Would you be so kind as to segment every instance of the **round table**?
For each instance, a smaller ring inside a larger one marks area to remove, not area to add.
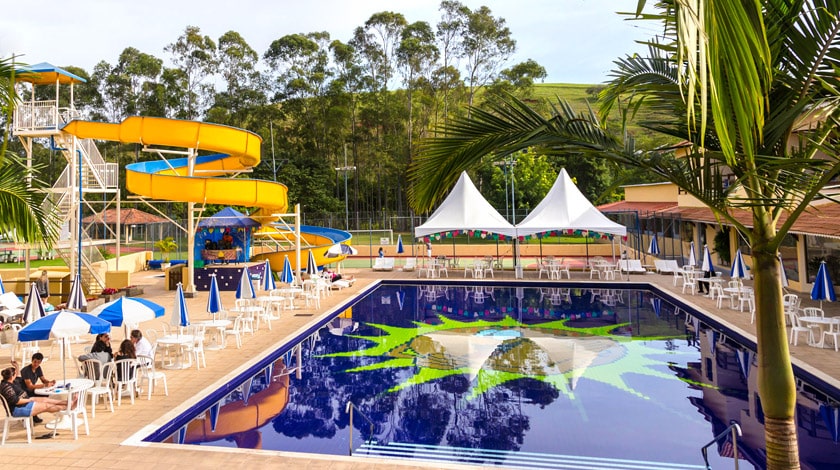
[[[219,340],[215,342],[207,344],[203,347],[212,350],[224,349],[226,346],[225,333],[225,329],[233,323],[230,320],[222,319],[216,320],[198,321],[194,323],[203,326],[208,330],[214,330],[218,336]]]
[[[92,388],[94,385],[94,381],[86,378],[74,378],[65,380],[53,386],[41,389],[36,389],[35,392],[37,395],[48,396],[54,399],[66,401],[69,393]],[[72,420],[66,416],[62,416],[56,421],[45,424],[46,429],[72,430]]]
[[[825,326],[829,326],[833,321],[832,317],[827,318],[818,316],[798,316],[799,321],[810,328],[817,328],[819,333],[818,332],[819,341],[815,336],[811,342],[811,337],[809,337],[809,345],[817,347],[823,347],[822,334]]]
[[[183,360],[183,346],[190,345],[194,342],[194,336],[182,334],[180,335],[170,335],[161,337],[157,339],[157,345],[172,346],[177,346],[178,350],[175,359],[175,361],[169,364],[164,364],[163,367],[167,369],[183,369],[191,367],[191,359],[188,363]]]

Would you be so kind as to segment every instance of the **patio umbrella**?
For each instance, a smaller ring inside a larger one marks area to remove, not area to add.
[[[785,288],[789,287],[789,285],[781,254],[777,255],[779,261],[780,269],[780,277],[782,286]]]
[[[255,290],[247,267],[244,267],[237,287],[236,294],[236,299],[252,299],[256,297]]]
[[[276,289],[276,285],[274,279],[268,259],[266,259],[264,265],[264,271],[262,280],[261,285],[262,290],[266,291],[270,291]]]
[[[648,254],[658,255],[660,252],[656,235],[655,234],[651,237],[648,249]]]
[[[661,317],[661,299],[655,297],[651,299],[652,306],[657,318]]]
[[[711,255],[707,245],[704,245],[704,250],[701,270],[705,272],[707,271],[713,274],[715,273],[714,263],[713,263]]]
[[[833,284],[829,274],[827,270],[825,261],[823,260],[818,271],[811,293],[811,300],[820,300],[820,308],[822,308],[822,301],[836,301],[836,297]]]
[[[0,294],[6,293],[5,292],[5,290],[2,279],[2,276],[0,276]]]
[[[284,262],[283,269],[280,275],[280,282],[283,283],[290,284],[294,281],[294,277],[291,265],[288,256],[284,256]]]
[[[46,316],[46,314],[35,283],[31,283],[30,293],[27,297],[27,300],[24,308],[23,319],[24,323],[28,324]]]
[[[126,331],[126,338],[128,338],[127,330],[129,325],[136,325],[142,322],[163,316],[166,310],[160,305],[143,298],[130,298],[122,297],[118,299],[104,304],[94,309],[91,314],[109,323],[113,326],[124,326]]]
[[[691,267],[696,266],[695,244],[692,240],[690,243],[690,249],[689,256],[688,265],[693,266]]]
[[[85,309],[87,305],[87,301],[82,288],[80,274],[77,272],[70,289],[68,301],[66,305],[67,309],[79,311]]]
[[[216,274],[211,274],[211,282],[210,286],[207,306],[206,311],[215,317],[217,313],[223,310],[219,286],[216,278]]]
[[[840,408],[826,404],[820,404],[820,414],[826,425],[832,438],[835,443],[840,442]]]
[[[397,253],[400,254],[404,253],[404,248],[402,239],[400,234],[399,236],[398,234],[397,247]]]
[[[110,332],[111,324],[106,321],[89,314],[64,310],[36,320],[22,328],[18,333],[18,341],[43,341],[53,338],[62,340],[62,351],[64,351],[66,338],[88,334],[96,334]],[[62,353],[62,369],[64,370],[66,358]],[[66,381],[66,374],[63,372],[63,381]]]
[[[178,283],[177,285],[174,309],[170,318],[170,325],[177,327],[186,327],[190,325],[189,317],[184,295],[182,283]]]
[[[342,244],[336,244],[332,246],[324,253],[327,258],[334,258],[343,255],[357,255],[359,251],[349,245],[341,243]]]
[[[311,249],[308,252],[308,260],[307,264],[306,273],[311,276],[317,276],[318,272],[318,268],[315,259],[314,254]]]
[[[748,378],[753,357],[753,353],[748,349],[744,349],[736,352],[736,357],[740,368],[745,378]]]
[[[734,258],[730,272],[730,277],[733,279],[748,279],[747,269],[740,249],[738,249]]]

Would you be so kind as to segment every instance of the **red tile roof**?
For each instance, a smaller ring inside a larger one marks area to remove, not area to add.
[[[167,222],[166,219],[137,209],[131,208],[129,209],[122,209],[120,212],[120,223],[124,225],[141,225]],[[83,223],[90,223],[94,221],[101,223],[111,224],[115,224],[117,219],[116,214],[116,209],[108,209],[103,212],[83,218]]]

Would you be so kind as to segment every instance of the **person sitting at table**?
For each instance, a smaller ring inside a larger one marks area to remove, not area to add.
[[[124,339],[121,343],[118,351],[114,355],[114,360],[117,361],[125,359],[137,359],[136,350],[131,339]],[[123,380],[123,373],[121,367],[116,367],[117,376],[117,380]],[[131,378],[134,374],[134,368],[131,368],[129,373]]]
[[[24,391],[31,397],[35,396],[35,390],[55,385],[56,381],[46,379],[41,368],[44,357],[42,353],[37,352],[32,355],[30,364],[22,368],[19,372],[22,380],[22,384],[25,388]]]
[[[14,381],[17,375],[17,366],[4,368],[0,374],[2,381],[0,384],[0,395],[5,401],[13,417],[27,417],[31,416],[35,420],[36,415],[45,412],[53,413],[67,409],[67,402],[63,400],[58,400],[46,397],[28,397],[26,392],[19,387]]]
[[[710,282],[697,282],[698,286],[698,292],[701,294],[710,294]],[[704,271],[703,276],[704,279],[711,278],[713,277],[713,273],[710,271]]]
[[[113,353],[112,348],[110,344],[110,335],[107,333],[102,333],[97,335],[93,346],[90,353],[97,353],[104,352],[108,354],[108,361],[113,357]]]
[[[134,346],[135,350],[137,356],[147,356],[151,357],[153,355],[152,346],[148,339],[144,338],[142,332],[136,329],[131,331],[130,338]]]

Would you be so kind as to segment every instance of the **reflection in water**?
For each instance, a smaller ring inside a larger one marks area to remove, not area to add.
[[[405,444],[447,447],[458,461],[493,464],[467,453],[466,448],[659,461],[690,465],[702,462],[698,449],[735,419],[746,433],[739,445],[741,458],[763,469],[763,418],[755,384],[754,357],[723,335],[709,330],[697,317],[687,316],[666,300],[635,290],[556,288],[542,289],[428,286],[383,286],[325,325],[302,349],[302,375],[291,379],[287,373],[254,376],[247,407],[243,388],[233,393],[223,402],[215,433],[206,414],[187,425],[186,442],[233,442],[238,446],[345,455],[349,436],[345,405],[350,400],[375,423],[372,437],[364,419],[355,420],[354,449],[370,436],[380,445]],[[803,468],[830,468],[839,464],[837,434],[827,424],[837,403],[811,387],[804,387],[797,410]],[[712,459],[713,468],[731,467],[732,445],[723,441]],[[295,360],[291,355],[274,365],[280,371]]]

